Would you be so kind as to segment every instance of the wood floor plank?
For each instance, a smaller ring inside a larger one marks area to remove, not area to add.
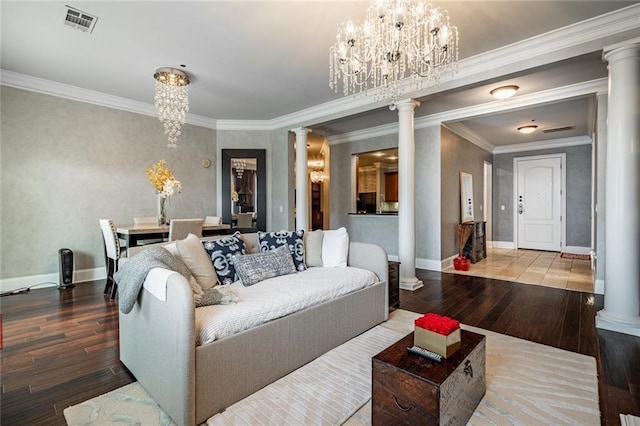
[[[4,343],[1,366],[2,404],[0,423],[4,425],[64,425],[62,412],[65,408],[115,389],[136,380],[119,361],[118,338],[118,303],[102,295],[104,282],[77,284],[73,289],[61,290],[47,288],[2,298]],[[413,292],[401,290],[401,308],[423,313],[434,312],[454,317],[464,323],[520,338],[593,356],[597,358],[602,424],[617,425],[619,412],[640,416],[640,338],[595,329],[595,314],[603,305],[603,296],[473,276],[418,270],[417,275],[424,283],[424,287]]]

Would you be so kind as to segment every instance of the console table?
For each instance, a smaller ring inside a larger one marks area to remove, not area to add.
[[[461,348],[451,356],[439,363],[408,352],[406,348],[413,345],[414,334],[411,333],[372,358],[372,425],[409,424],[465,425],[486,392],[486,336],[461,329]]]
[[[482,221],[477,221],[473,222],[465,222],[464,225],[472,227],[472,232],[463,250],[464,256],[468,258],[471,263],[475,263],[487,257],[486,244],[486,237],[485,232],[486,222]]]

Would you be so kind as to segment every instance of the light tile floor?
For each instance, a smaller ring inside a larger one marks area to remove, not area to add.
[[[506,249],[488,248],[486,258],[474,264],[470,264],[469,271],[457,271],[452,267],[448,268],[443,272],[448,272],[540,285],[585,292],[593,292],[593,278],[591,266],[591,261],[561,258],[560,253],[531,250],[515,249]]]

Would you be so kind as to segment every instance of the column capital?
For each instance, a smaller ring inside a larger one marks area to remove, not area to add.
[[[312,129],[302,127],[298,127],[290,130],[296,134],[296,136],[306,136],[308,133],[312,132]]]
[[[621,54],[625,56],[630,56],[632,57],[640,55],[640,37],[628,40],[618,43],[606,46],[603,49],[603,60],[610,62],[611,59],[619,59],[617,56]]]
[[[417,101],[413,99],[405,99],[394,103],[392,109],[397,109],[400,111],[413,110],[417,107],[420,106],[420,102]]]

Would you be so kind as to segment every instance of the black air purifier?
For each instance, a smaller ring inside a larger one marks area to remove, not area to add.
[[[73,286],[73,251],[67,248],[63,248],[59,250],[59,283],[58,288],[63,289],[67,287]]]

